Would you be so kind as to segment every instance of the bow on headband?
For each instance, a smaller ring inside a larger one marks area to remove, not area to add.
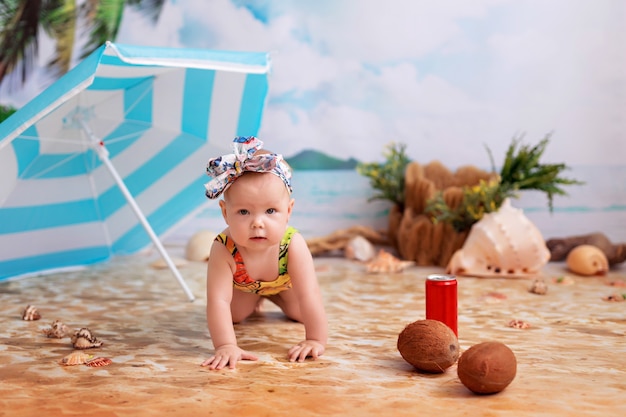
[[[290,193],[292,192],[291,181],[291,171],[281,155],[272,153],[255,155],[255,152],[262,148],[263,142],[255,137],[252,136],[248,137],[236,137],[233,142],[234,154],[225,155],[215,158],[209,160],[206,168],[207,174],[211,179],[205,186],[206,190],[206,196],[210,199],[218,198],[233,182],[245,172],[256,172],[271,173],[278,176],[286,185]]]

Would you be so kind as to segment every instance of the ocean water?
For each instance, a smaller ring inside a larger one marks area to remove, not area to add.
[[[603,232],[614,242],[626,242],[626,165],[620,166],[588,166],[574,167],[564,173],[565,177],[583,181],[584,185],[563,186],[568,196],[555,196],[553,203],[553,212],[549,210],[547,197],[543,193],[532,191],[521,192],[518,199],[512,199],[512,206],[523,209],[526,216],[538,227],[545,239],[578,235],[594,232]],[[295,205],[290,223],[307,238],[327,235],[337,230],[356,225],[366,225],[376,229],[386,229],[389,203],[381,200],[370,201],[373,192],[368,179],[353,171],[345,170],[321,171],[295,171],[293,180]],[[172,238],[185,239],[197,230],[205,229],[219,231],[225,227],[217,201],[212,201],[195,216],[176,230]]]

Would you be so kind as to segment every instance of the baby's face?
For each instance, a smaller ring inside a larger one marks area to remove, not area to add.
[[[251,250],[260,249],[279,244],[287,227],[293,205],[293,201],[283,181],[275,175],[270,173],[246,173],[237,179],[224,193],[224,200],[220,201],[220,206],[225,220],[229,227],[230,234],[238,247],[245,247]]]

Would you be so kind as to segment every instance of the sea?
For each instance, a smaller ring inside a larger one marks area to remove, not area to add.
[[[614,166],[575,166],[564,172],[561,176],[580,181],[585,184],[561,186],[567,195],[554,197],[552,212],[549,208],[547,196],[539,191],[522,191],[511,203],[514,207],[521,208],[526,216],[540,231],[545,239],[582,235],[594,232],[602,232],[615,243],[626,242],[626,165]],[[335,231],[357,225],[365,225],[377,230],[386,230],[390,203],[379,200],[371,200],[374,192],[367,178],[352,170],[303,170],[294,172],[293,183],[295,204],[290,223],[307,238],[326,236]],[[181,224],[169,236],[170,240],[183,241],[199,230],[221,231],[225,226],[217,201],[210,202]]]

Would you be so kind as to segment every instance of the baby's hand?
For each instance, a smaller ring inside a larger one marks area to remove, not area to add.
[[[249,360],[256,361],[258,357],[242,349],[235,345],[224,345],[217,348],[215,354],[201,364],[203,366],[207,366],[213,370],[218,370],[223,368],[228,364],[230,369],[234,369],[238,360]]]
[[[325,350],[324,344],[314,340],[305,340],[296,345],[289,350],[288,354],[290,362],[296,362],[294,361],[302,362],[308,357],[315,359],[323,354]]]

